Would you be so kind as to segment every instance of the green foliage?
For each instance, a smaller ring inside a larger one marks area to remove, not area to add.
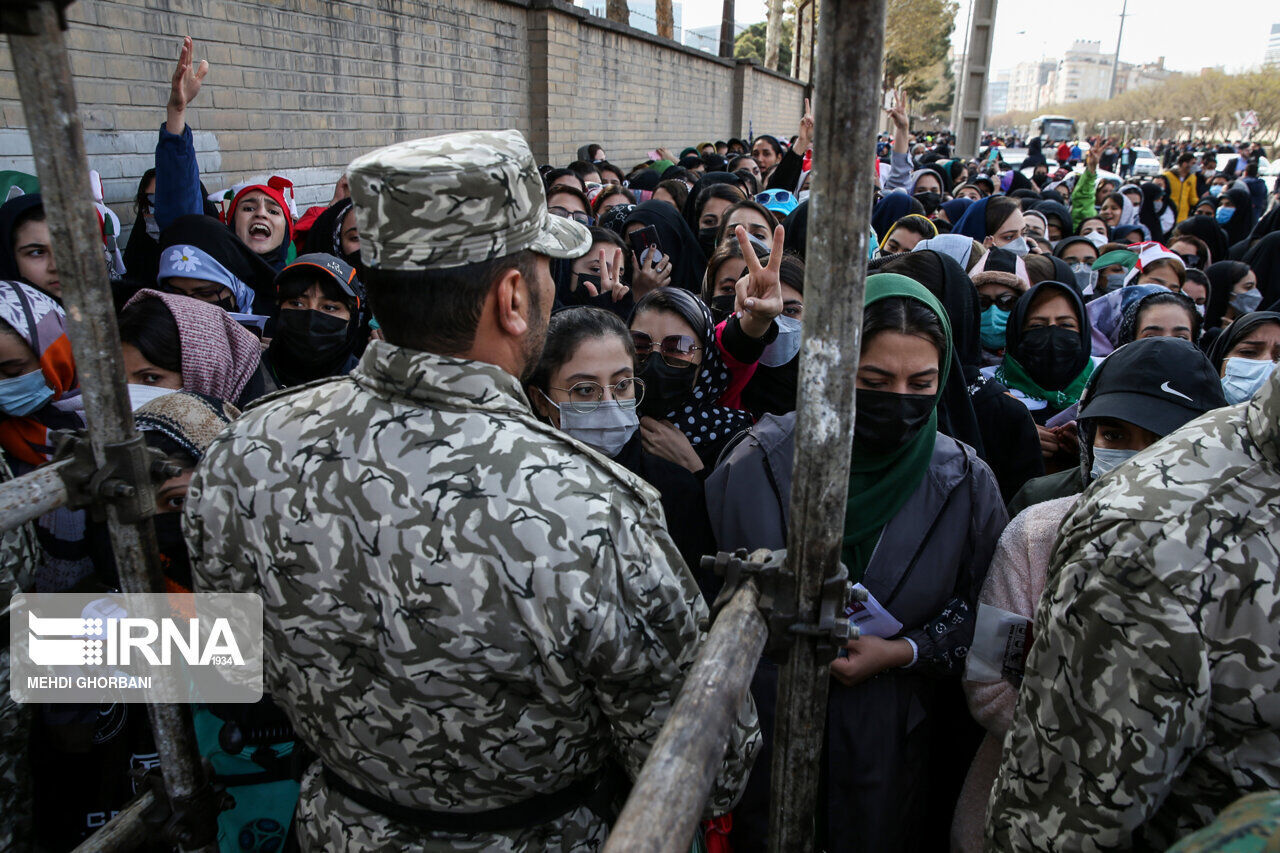
[[[939,63],[945,64],[951,43],[950,38],[958,6],[951,0],[889,0],[885,34],[885,85],[891,88],[902,88],[906,94],[914,100],[923,97],[936,87],[939,75],[935,72]]]
[[[752,59],[763,65],[765,58],[766,34],[767,25],[764,21],[751,25],[738,35],[735,41],[734,54],[736,58]],[[790,9],[789,14],[784,13],[782,24],[777,67],[773,69],[790,75],[795,34],[795,19],[794,10]]]

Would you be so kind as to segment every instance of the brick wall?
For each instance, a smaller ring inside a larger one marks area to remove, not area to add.
[[[723,60],[587,14],[561,0],[80,0],[69,7],[67,36],[91,165],[102,174],[105,194],[127,228],[139,176],[154,163],[152,153],[182,35],[194,37],[196,58],[210,61],[211,73],[189,113],[204,181],[210,191],[275,172],[295,181],[299,208],[327,201],[340,172],[357,154],[398,140],[459,130],[517,127],[528,136],[540,161],[563,166],[582,143],[599,142],[613,161],[631,165],[658,144],[672,148],[746,133],[748,127],[791,135],[801,110],[803,85],[753,65]],[[35,171],[7,45],[0,40],[0,169]]]

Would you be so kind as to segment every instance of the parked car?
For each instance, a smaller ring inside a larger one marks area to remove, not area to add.
[[[1133,149],[1135,153],[1135,160],[1132,174],[1143,176],[1154,176],[1161,173],[1161,162],[1149,148],[1135,146]]]

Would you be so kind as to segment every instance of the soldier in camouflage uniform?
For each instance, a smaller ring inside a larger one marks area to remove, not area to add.
[[[1217,813],[1246,792],[1280,787],[1280,431],[1280,374],[1278,370],[1250,402],[1210,411],[1123,464],[1088,490],[1064,523],[1035,620],[1035,639],[989,812],[986,841],[992,851],[1160,850],[1213,821]]]
[[[352,374],[266,397],[214,441],[192,480],[185,521],[197,589],[258,592],[264,599],[265,687],[320,759],[305,775],[297,818],[303,848],[317,850],[596,850],[607,836],[608,820],[581,795],[614,760],[634,779],[668,714],[699,647],[707,608],[665,529],[658,494],[635,476],[533,416],[519,379],[536,364],[554,289],[547,257],[578,257],[591,245],[588,229],[547,212],[539,172],[522,136],[511,132],[458,134],[397,144],[361,157],[349,167],[370,300],[388,341],[373,341]],[[754,709],[746,699],[706,813],[731,809],[742,789],[759,740]]]
[[[5,616],[0,621],[0,852],[17,853],[27,850],[33,837],[31,772],[27,758],[32,706],[14,703],[10,690],[9,606],[12,597],[20,592],[34,590],[34,574],[39,552],[33,527],[28,523],[0,534],[0,611]],[[12,479],[12,474],[6,462],[0,457],[0,483]]]

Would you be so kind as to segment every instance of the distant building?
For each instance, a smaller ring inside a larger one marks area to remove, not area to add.
[[[988,82],[986,115],[999,115],[1008,111],[1011,72],[1003,71],[995,74],[994,78]]]
[[[1266,66],[1275,66],[1280,67],[1280,23],[1272,23],[1270,30],[1269,39],[1267,48],[1264,54],[1263,64]]]
[[[1077,40],[1057,65],[1053,94],[1050,100],[1055,103],[1065,104],[1075,101],[1107,98],[1110,90],[1114,54],[1103,54],[1098,41]]]
[[[653,34],[657,34],[656,4],[655,0],[628,0],[630,26]],[[603,0],[577,0],[576,5],[599,17],[607,17],[607,3]],[[674,41],[682,42],[682,2],[672,2],[673,32]]]
[[[1057,67],[1057,60],[1042,60],[1042,61],[1018,63],[1009,73],[1009,83],[1006,106],[1008,111],[1036,111],[1053,100],[1052,87],[1052,79]]]

